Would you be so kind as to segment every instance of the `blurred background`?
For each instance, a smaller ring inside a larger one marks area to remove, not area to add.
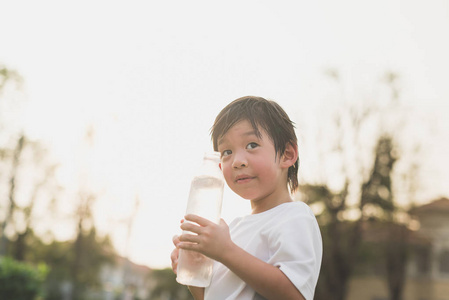
[[[277,101],[296,124],[301,162],[299,178],[302,189],[293,197],[312,206],[321,227],[324,245],[323,265],[314,299],[419,300],[449,299],[449,199],[449,3],[444,0],[314,1],[228,1],[221,3],[209,1],[85,1],[67,2],[45,1],[0,1],[0,265],[1,299],[191,299],[187,290],[176,282],[170,267],[171,238],[180,232],[179,225],[185,211],[190,181],[205,152],[212,149],[209,131],[215,117],[226,104],[241,96],[254,95]],[[229,223],[234,217],[250,213],[249,203],[225,189],[222,217]]]

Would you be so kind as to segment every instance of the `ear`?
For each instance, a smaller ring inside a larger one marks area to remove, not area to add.
[[[219,165],[220,170],[222,170],[222,164],[220,162]]]
[[[281,167],[285,168],[289,168],[290,166],[294,165],[298,158],[298,148],[296,144],[294,145],[290,143],[287,143],[285,149],[284,153],[281,158]]]

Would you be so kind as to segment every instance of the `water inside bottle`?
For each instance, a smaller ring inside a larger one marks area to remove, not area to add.
[[[193,179],[191,186],[186,214],[196,214],[213,222],[218,223],[220,219],[222,202],[223,181],[218,178],[207,176],[198,176]],[[213,263],[211,259],[199,253],[180,249],[177,277],[177,281],[182,284],[204,287],[208,286],[210,282]],[[191,232],[186,232],[191,234]]]
[[[206,287],[210,284],[213,265],[213,260],[197,252],[185,250],[181,250],[179,254],[179,261],[181,265],[182,263],[182,268],[178,267],[176,280],[180,283],[186,285],[201,287]]]
[[[223,185],[224,185],[223,181],[217,178],[208,176],[198,176],[193,179],[189,196],[188,206],[185,214],[195,214],[214,222],[218,223],[220,219]]]

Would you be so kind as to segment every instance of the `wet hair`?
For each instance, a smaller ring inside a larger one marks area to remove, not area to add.
[[[224,136],[232,126],[241,121],[246,120],[250,122],[257,136],[261,139],[261,134],[259,128],[262,128],[270,137],[274,145],[276,155],[280,157],[284,154],[287,142],[296,147],[297,143],[297,139],[294,128],[294,124],[283,109],[276,102],[265,99],[261,97],[249,96],[245,96],[235,100],[222,109],[216,118],[211,130],[211,134],[214,150],[218,152],[218,140]],[[288,174],[287,181],[292,193],[298,188],[298,177],[299,159],[288,169]]]

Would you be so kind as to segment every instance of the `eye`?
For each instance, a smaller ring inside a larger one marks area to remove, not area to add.
[[[248,144],[246,148],[249,149],[254,149],[258,147],[259,145],[256,143],[252,142]]]
[[[221,157],[225,157],[233,153],[232,152],[231,150],[224,150],[223,152],[222,150]]]

